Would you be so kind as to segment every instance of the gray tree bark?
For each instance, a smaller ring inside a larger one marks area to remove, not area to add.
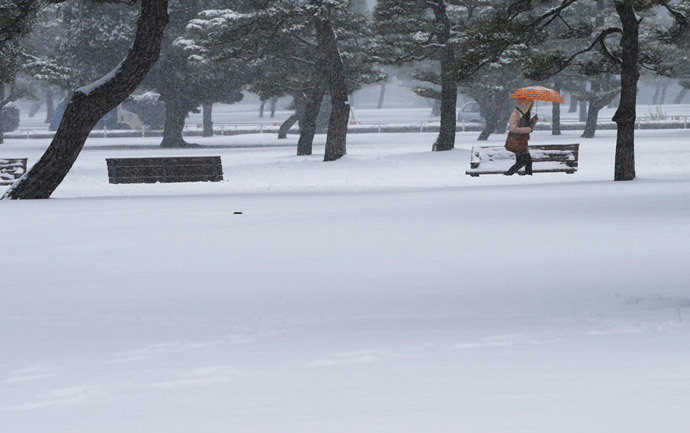
[[[45,95],[46,105],[46,116],[45,123],[51,123],[55,111],[54,100],[54,95],[52,90],[48,90]]]
[[[614,181],[620,181],[632,180],[636,177],[634,151],[634,133],[636,113],[637,85],[640,77],[639,68],[639,22],[636,16],[633,4],[629,2],[623,2],[615,1],[615,7],[622,23],[623,31],[620,44],[622,51],[621,98],[619,106],[612,120],[617,123],[617,136],[615,162]]]
[[[185,141],[183,137],[186,116],[193,107],[189,107],[186,102],[181,98],[172,96],[164,101],[166,107],[164,128],[162,141],[160,146],[166,148],[180,148],[197,146]]]
[[[684,87],[683,87],[679,94],[677,96],[674,100],[673,104],[681,104],[682,102],[685,98],[687,94],[689,89]]]
[[[325,95],[326,86],[321,80],[323,79],[318,70],[315,76],[315,87],[311,89],[308,95],[304,111],[304,115],[300,121],[300,135],[297,147],[297,156],[311,155],[312,153],[314,136],[316,132],[316,123],[320,108]]]
[[[451,37],[452,25],[447,15],[446,4],[445,0],[436,0],[431,2],[431,7],[434,13],[436,22],[440,28],[437,38],[437,42],[442,46],[440,55],[441,71],[441,121],[439,134],[434,144],[432,149],[436,151],[443,151],[454,149],[456,131],[457,115],[456,111],[457,107],[457,83],[455,79],[455,54],[452,47],[447,44]]]
[[[3,198],[16,199],[48,199],[70,170],[79,155],[90,132],[101,117],[114,108],[133,92],[159,57],[163,33],[169,19],[167,11],[168,0],[142,0],[134,43],[128,54],[111,77],[92,88],[76,90],[66,109],[61,122],[50,145],[39,161],[4,194]]]
[[[387,83],[386,81],[385,81],[381,83],[378,101],[377,105],[377,109],[381,109],[383,108],[386,91]]]
[[[335,161],[346,154],[347,126],[350,112],[350,108],[345,80],[343,61],[337,46],[336,36],[330,21],[316,16],[314,20],[317,34],[318,54],[319,62],[323,65],[331,99],[331,115],[329,121],[325,150],[324,161]]]
[[[561,110],[560,103],[556,102],[552,102],[552,120],[551,125],[552,135],[561,135]],[[556,80],[554,83],[554,90],[560,92],[562,85],[560,81]]]
[[[295,113],[282,123],[278,135],[278,139],[285,139],[293,125],[302,119],[304,115],[305,103],[305,97],[302,92],[298,92],[293,95],[295,109]]]
[[[204,137],[211,137],[214,135],[213,126],[212,115],[213,103],[206,103],[202,105],[203,130],[202,135]]]

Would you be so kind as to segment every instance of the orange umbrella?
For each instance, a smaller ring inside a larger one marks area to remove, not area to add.
[[[561,103],[565,101],[558,91],[550,89],[540,86],[530,86],[517,89],[511,96],[511,98],[520,98],[545,101],[557,102]]]

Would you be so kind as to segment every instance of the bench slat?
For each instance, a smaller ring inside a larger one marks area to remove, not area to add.
[[[220,156],[210,157],[181,157],[159,158],[132,158],[106,159],[108,167],[109,182],[114,184],[121,183],[154,183],[193,182],[208,181],[217,182],[223,180],[223,171]]]

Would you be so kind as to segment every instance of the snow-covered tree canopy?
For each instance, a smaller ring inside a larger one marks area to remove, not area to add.
[[[185,36],[177,39],[175,44],[187,52],[191,61],[201,63],[212,63],[230,59],[240,59],[254,67],[258,77],[253,84],[254,90],[266,97],[306,90],[312,86],[316,63],[315,59],[317,46],[313,21],[316,17],[326,19],[331,22],[335,30],[346,73],[349,91],[354,91],[364,84],[381,80],[384,75],[374,68],[370,54],[373,42],[367,17],[358,11],[362,8],[361,2],[346,0],[311,1],[273,0],[243,10],[231,9],[206,10],[189,22]]]

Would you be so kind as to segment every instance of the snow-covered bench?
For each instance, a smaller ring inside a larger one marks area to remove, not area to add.
[[[9,185],[15,182],[15,180],[25,174],[27,167],[27,161],[26,157],[21,159],[0,159],[0,185]]]
[[[109,182],[113,184],[126,183],[154,183],[159,182],[163,183],[180,182],[217,182],[223,180],[223,172],[220,156],[209,156],[207,157],[173,157],[151,158],[120,158],[106,159],[108,170]]]
[[[563,172],[570,174],[576,173],[578,167],[579,143],[574,144],[556,145],[530,145],[529,149],[533,162],[533,173],[540,173]],[[470,168],[465,174],[475,177],[484,174],[504,174],[515,162],[515,154],[508,151],[502,146],[477,146],[472,149],[471,155]],[[524,167],[518,171],[518,175],[525,175]]]

